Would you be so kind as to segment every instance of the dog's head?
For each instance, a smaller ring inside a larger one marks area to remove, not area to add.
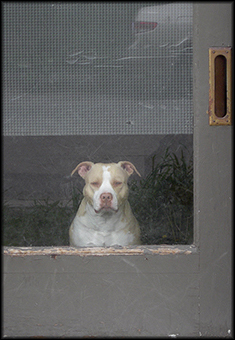
[[[122,203],[127,199],[128,195],[128,190],[127,181],[130,175],[136,172],[140,176],[141,176],[133,164],[127,161],[121,161],[118,163],[113,163],[107,164],[101,163],[83,162],[77,165],[77,167],[72,171],[71,176],[77,171],[80,176],[85,179],[85,186],[83,190],[83,193],[87,200],[94,209],[95,213],[106,212],[117,212]]]

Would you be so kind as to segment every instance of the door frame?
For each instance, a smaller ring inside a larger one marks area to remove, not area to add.
[[[213,46],[232,46],[232,3],[226,2],[194,3],[193,15],[194,25],[193,89],[194,93],[194,244],[187,246],[149,246],[131,247],[126,249],[110,248],[78,250],[67,247],[55,248],[4,248],[4,336],[175,336],[232,336],[231,321],[232,300],[231,295],[232,204],[231,175],[232,158],[231,154],[232,126],[210,126],[207,113],[208,107],[208,49]]]

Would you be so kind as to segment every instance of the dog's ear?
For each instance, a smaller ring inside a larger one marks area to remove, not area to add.
[[[125,161],[121,161],[117,164],[120,166],[127,172],[129,176],[135,171],[137,174],[141,177],[140,173],[138,172],[136,168],[131,162]]]
[[[92,167],[95,164],[92,162],[87,161],[85,162],[79,163],[76,168],[72,171],[71,176],[77,171],[78,171],[78,173],[82,178],[86,178],[85,177],[87,173]]]

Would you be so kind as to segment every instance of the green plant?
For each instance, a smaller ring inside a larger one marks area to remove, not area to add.
[[[60,201],[50,203],[49,200],[35,200],[31,207],[25,207],[13,208],[6,204],[4,206],[3,211],[4,233],[4,246],[52,246],[69,245],[69,227],[76,212],[82,194],[74,189],[73,192],[72,207],[69,200],[67,204],[62,206]]]
[[[142,241],[145,244],[186,244],[192,242],[193,232],[193,166],[192,157],[187,162],[182,149],[180,158],[175,153],[169,154],[169,149],[167,149],[161,161],[155,165],[155,155],[152,159],[152,170],[148,176],[143,180],[130,182],[130,194],[129,199],[134,213],[140,224],[141,229]]]

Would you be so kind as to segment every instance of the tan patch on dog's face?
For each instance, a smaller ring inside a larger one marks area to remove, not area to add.
[[[87,199],[92,206],[93,200],[94,192],[98,190],[102,183],[102,175],[103,173],[102,168],[101,168],[95,164],[89,172],[89,175],[86,175],[85,179],[85,183],[86,183],[83,189],[83,194]]]
[[[111,166],[109,170],[111,175],[111,184],[115,192],[117,193],[118,197],[119,204],[121,204],[122,201],[127,199],[128,195],[128,190],[127,181],[129,176],[128,175],[125,170],[124,170],[115,164],[112,166]]]

